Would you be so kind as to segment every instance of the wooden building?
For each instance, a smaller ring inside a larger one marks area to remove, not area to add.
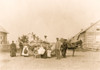
[[[7,36],[8,32],[2,27],[0,25],[0,47],[8,45],[7,44]]]
[[[91,26],[90,26],[84,30],[82,30],[69,40],[72,42],[74,42],[78,40],[82,40],[83,44],[82,45],[83,48],[98,49],[100,49],[100,21],[95,22],[97,23],[91,24]]]

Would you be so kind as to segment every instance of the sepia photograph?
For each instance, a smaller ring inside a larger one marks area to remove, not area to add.
[[[0,70],[100,70],[100,0],[0,0]]]

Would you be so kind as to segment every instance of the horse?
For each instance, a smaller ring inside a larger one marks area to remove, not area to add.
[[[77,49],[80,45],[82,49],[82,40],[79,40],[75,42],[70,43],[72,42],[67,42],[68,46],[68,49],[73,50],[73,52],[72,56],[74,56],[76,48]]]
[[[78,46],[76,44],[77,42],[72,43],[68,42],[66,42],[68,47],[67,50],[73,50],[73,52],[72,56],[74,56],[75,50]],[[53,55],[55,55],[55,44],[52,44],[51,49],[52,56]]]

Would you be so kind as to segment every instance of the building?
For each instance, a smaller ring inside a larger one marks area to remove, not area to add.
[[[2,46],[6,46],[7,44],[7,36],[8,32],[1,26],[0,27],[0,48]]]
[[[96,49],[100,49],[100,21],[95,22],[97,23],[91,24],[91,26],[90,26],[84,30],[82,30],[70,39],[71,42],[74,42],[78,40],[82,40],[83,44],[82,43],[83,48],[87,48]]]

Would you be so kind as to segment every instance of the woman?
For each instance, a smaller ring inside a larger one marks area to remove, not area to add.
[[[16,50],[16,45],[13,40],[12,43],[10,46],[10,55],[11,57],[15,57],[16,56],[17,48]]]
[[[47,45],[44,41],[42,45],[45,50],[45,51],[43,55],[41,55],[41,58],[47,58]]]
[[[22,53],[22,55],[27,57],[28,55],[29,57],[29,53],[28,44],[26,42],[22,45],[24,45]]]
[[[50,58],[51,56],[51,48],[50,44],[48,44],[47,53],[47,57]]]

